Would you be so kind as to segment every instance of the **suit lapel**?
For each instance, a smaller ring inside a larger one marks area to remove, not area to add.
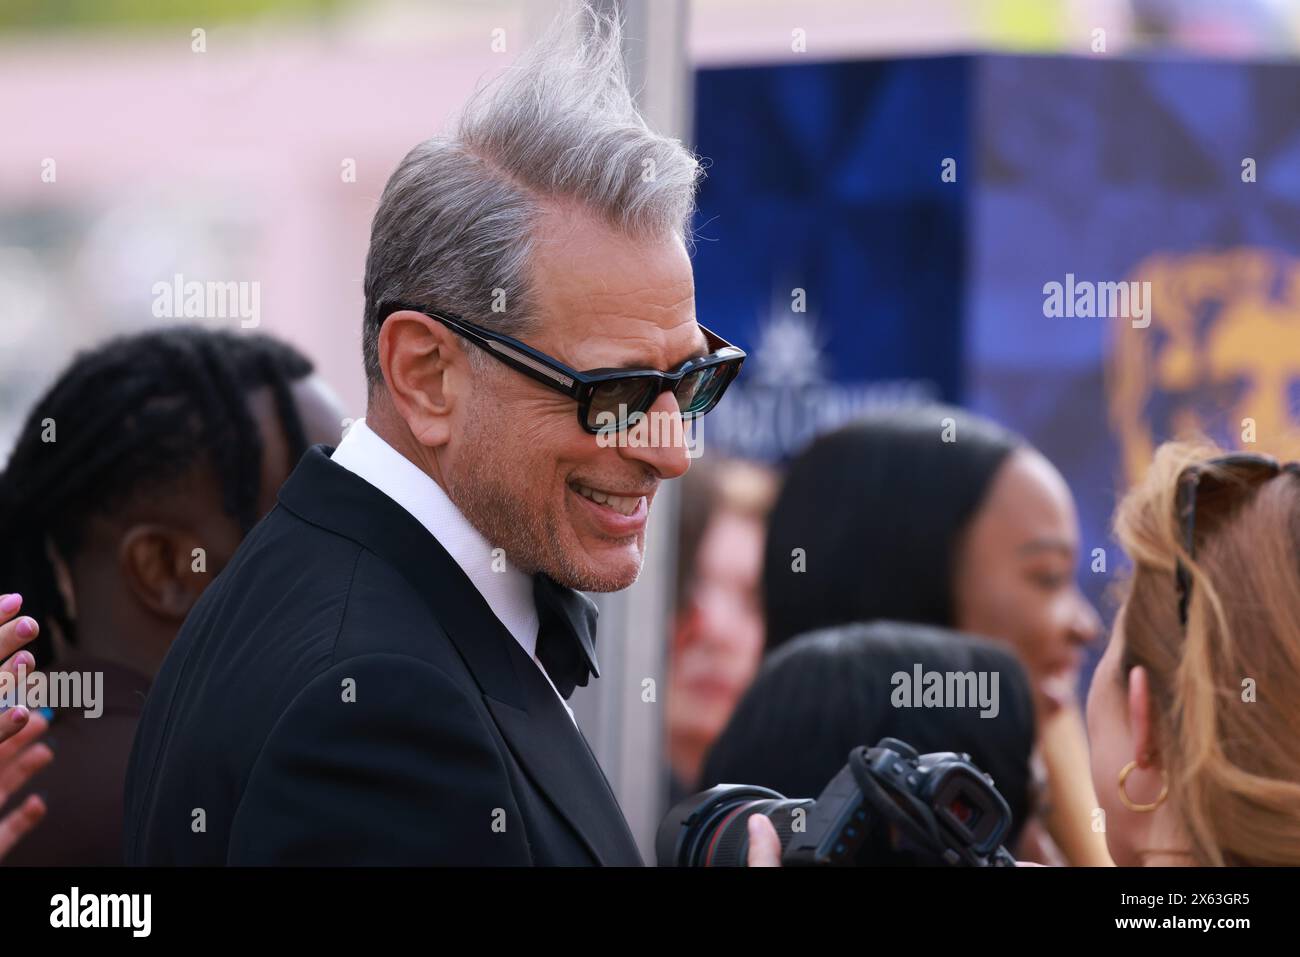
[[[532,780],[576,832],[597,862],[608,864],[642,864],[634,839],[608,783],[583,737],[543,675],[512,639],[516,652],[519,683],[525,691],[527,708],[521,709],[484,694],[485,701],[517,760]]]
[[[359,477],[330,461],[325,446],[311,448],[279,494],[281,504],[308,522],[342,535],[381,557],[407,579],[449,637],[482,692],[486,704],[515,757],[599,863],[641,864],[634,840],[599,765],[543,675],[494,614],[478,590],[436,539],[407,511]]]

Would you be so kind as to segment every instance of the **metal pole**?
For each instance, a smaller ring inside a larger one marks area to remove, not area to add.
[[[593,596],[600,607],[597,651],[603,677],[576,692],[570,703],[617,796],[647,863],[654,864],[653,845],[655,830],[666,809],[667,783],[663,753],[666,646],[674,591],[679,499],[676,483],[668,482],[659,487],[646,536],[646,558],[638,583],[624,592]],[[686,53],[689,0],[597,0],[592,5],[604,12],[619,12],[624,22],[624,55],[632,88],[648,124],[661,134],[687,139],[691,75]]]

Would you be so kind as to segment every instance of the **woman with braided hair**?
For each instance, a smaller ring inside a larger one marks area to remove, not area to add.
[[[57,826],[39,828],[12,852],[6,863],[73,864],[121,863],[121,796],[126,765],[143,696],[189,610],[256,522],[274,506],[276,492],[310,443],[337,444],[342,418],[336,402],[303,355],[271,337],[175,327],[116,339],[78,356],[30,412],[0,480],[0,584],[21,597],[23,610],[40,631],[29,646],[41,670],[103,675],[101,715],[87,718],[80,709],[55,710],[48,739],[58,759],[36,779]]]

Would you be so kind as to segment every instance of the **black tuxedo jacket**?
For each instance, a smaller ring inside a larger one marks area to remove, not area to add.
[[[149,695],[132,750],[125,795],[125,851],[128,864],[638,865],[642,862],[619,806],[592,752],[544,677],[450,556],[415,518],[371,485],[331,461],[321,446],[310,450],[280,493],[278,507],[251,533],[190,614]],[[574,614],[561,616],[562,641],[588,641],[590,601],[566,589]]]

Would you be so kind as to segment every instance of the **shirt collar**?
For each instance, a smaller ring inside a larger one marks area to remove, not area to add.
[[[355,422],[332,455],[332,461],[355,474],[383,493],[416,518],[451,556],[485,599],[493,612],[531,658],[535,655],[539,621],[532,578],[508,563],[458,509],[437,482],[378,435],[362,419]]]

